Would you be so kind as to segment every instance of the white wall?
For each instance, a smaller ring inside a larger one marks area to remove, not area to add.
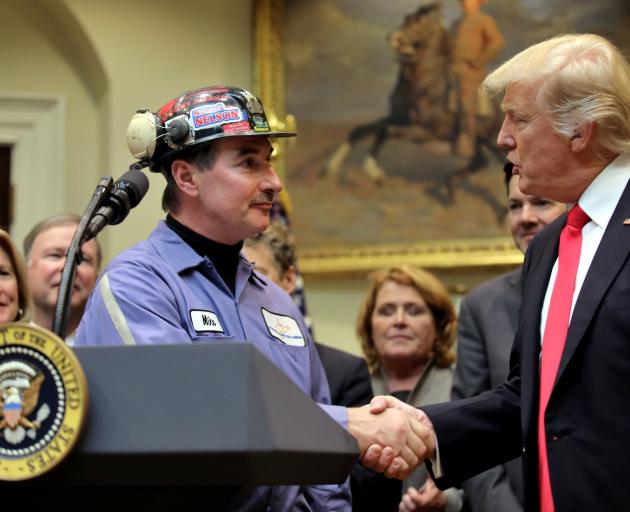
[[[311,281],[306,278],[305,286],[307,306],[313,322],[314,337],[318,342],[339,348],[354,354],[361,355],[361,349],[355,334],[355,327],[358,310],[368,288],[368,283],[366,279],[340,279],[332,281]]]
[[[170,0],[110,0],[106,2],[83,0],[67,0],[67,3],[90,35],[105,68],[111,84],[108,93],[108,145],[105,152],[110,156],[108,174],[121,175],[133,160],[127,149],[125,134],[129,120],[137,109],[147,107],[155,111],[170,99],[185,91],[212,84],[232,84],[250,88],[252,79],[252,9],[250,0],[215,0],[211,1],[181,0],[174,2]],[[107,255],[111,257],[138,240],[145,238],[162,214],[160,204],[164,181],[160,175],[150,175],[150,191],[141,204],[130,215],[123,225],[110,228],[106,233]]]
[[[38,162],[61,158],[61,166],[65,173],[60,178],[64,181],[55,189],[42,191],[50,197],[50,203],[34,200],[24,207],[24,197],[30,195],[29,189],[41,191],[46,185],[36,178],[47,169],[30,169],[26,167],[20,170],[23,175],[13,177],[13,183],[20,186],[15,192],[21,206],[21,217],[16,219],[18,230],[13,233],[19,246],[30,225],[44,217],[58,212],[59,208],[77,210],[84,207],[81,193],[94,183],[98,174],[99,119],[98,108],[86,87],[71,65],[60,51],[51,45],[46,35],[39,30],[36,23],[26,17],[24,8],[19,6],[20,2],[4,1],[0,23],[0,96],[10,95],[27,98],[37,97],[62,100],[62,134],[52,134],[62,142],[63,148],[48,148],[43,158],[37,158]],[[14,126],[20,126],[20,120],[16,120]]]
[[[312,319],[315,338],[319,342],[340,348],[347,351],[362,356],[360,345],[355,333],[356,322],[359,308],[369,287],[369,278],[365,276],[353,276],[333,278],[310,278],[306,276],[305,281],[305,287],[307,306]],[[436,272],[437,277],[442,281],[450,292],[455,306],[458,311],[461,295],[473,287],[507,270],[490,270],[481,268],[464,271],[448,271]]]
[[[0,21],[0,99],[6,92],[63,99],[62,166],[64,170],[59,194],[46,203],[39,201],[22,210],[12,233],[18,243],[35,222],[62,209],[82,213],[101,175],[120,176],[133,161],[127,149],[125,135],[128,122],[137,108],[146,107],[156,110],[169,99],[187,90],[217,83],[233,84],[250,88],[252,80],[252,0],[177,1],[157,0],[110,0],[106,2],[87,0],[3,0]],[[106,260],[147,235],[162,215],[160,201],[164,182],[162,176],[150,176],[151,188],[143,202],[122,225],[110,228],[101,236]],[[36,188],[42,185],[35,179],[20,174],[20,187]]]

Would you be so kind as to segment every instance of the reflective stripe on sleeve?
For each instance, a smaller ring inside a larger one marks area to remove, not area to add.
[[[136,345],[135,340],[129,328],[122,311],[117,303],[110,286],[107,273],[101,278],[99,286],[103,302],[115,327],[118,334],[125,345]]]

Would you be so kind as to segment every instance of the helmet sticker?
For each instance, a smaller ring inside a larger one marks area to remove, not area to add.
[[[265,117],[261,115],[254,115],[253,114],[252,119],[254,126],[254,131],[257,132],[269,131],[269,127]]]
[[[263,114],[264,112],[262,105],[258,99],[254,96],[252,95],[247,99],[246,106],[247,110],[251,113],[256,114]]]
[[[227,122],[234,122],[241,121],[245,119],[244,113],[237,107],[226,107],[224,103],[220,102],[195,108],[190,111],[190,116],[195,130],[205,129],[214,126],[223,124]]]
[[[173,109],[177,100],[178,99],[172,99],[162,107],[157,113],[158,117],[159,117],[163,123],[173,115]]]
[[[228,124],[223,125],[223,133],[226,134],[244,133],[250,131],[250,124],[246,121],[239,122]]]

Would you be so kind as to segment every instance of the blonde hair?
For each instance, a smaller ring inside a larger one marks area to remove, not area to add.
[[[14,321],[29,321],[31,317],[32,306],[27,283],[26,272],[26,268],[23,257],[18,251],[9,234],[0,228],[0,247],[6,252],[13,267],[16,277],[18,292],[18,314]]]
[[[366,297],[360,308],[357,323],[357,334],[360,340],[362,349],[371,372],[375,372],[380,366],[380,357],[373,342],[372,317],[375,308],[377,294],[384,284],[389,281],[415,289],[423,299],[433,315],[436,329],[436,339],[433,351],[435,364],[439,367],[448,367],[454,362],[455,358],[452,348],[455,341],[457,324],[455,310],[449,294],[441,282],[432,274],[426,270],[408,265],[401,265],[377,272],[372,276],[371,284]]]
[[[510,84],[515,83],[538,86],[536,102],[549,116],[551,122],[557,132],[568,137],[572,136],[576,127],[585,122],[594,122],[598,127],[598,141],[601,147],[616,153],[630,151],[630,65],[618,49],[608,39],[592,34],[569,34],[557,36],[529,47],[512,58],[489,75],[484,82],[484,88],[490,95],[502,95]]]

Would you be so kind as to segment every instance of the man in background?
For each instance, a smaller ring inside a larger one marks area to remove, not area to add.
[[[66,254],[80,220],[78,215],[70,213],[62,213],[47,218],[35,225],[24,239],[24,253],[27,264],[27,275],[30,293],[34,306],[33,322],[38,325],[47,329],[52,330],[55,308],[62,274],[66,259]],[[67,314],[66,332],[65,339],[68,345],[73,346],[75,331],[82,317],[87,300],[95,285],[102,258],[100,246],[95,238],[83,244],[81,262],[77,267],[76,276]]]
[[[516,330],[521,299],[521,267],[482,284],[464,297],[461,302],[458,328],[457,359],[452,392],[452,400],[474,396],[484,391],[497,387],[507,379],[510,353]],[[472,512],[482,512],[488,510],[500,510],[504,512],[521,512],[523,508],[523,488],[521,462],[518,458],[474,477],[462,483],[466,498]],[[566,211],[566,205],[546,198],[527,195],[518,189],[519,176],[511,174],[513,166],[509,161],[504,167],[504,175],[507,192],[509,224],[514,244],[524,254],[533,237],[556,218]]]

